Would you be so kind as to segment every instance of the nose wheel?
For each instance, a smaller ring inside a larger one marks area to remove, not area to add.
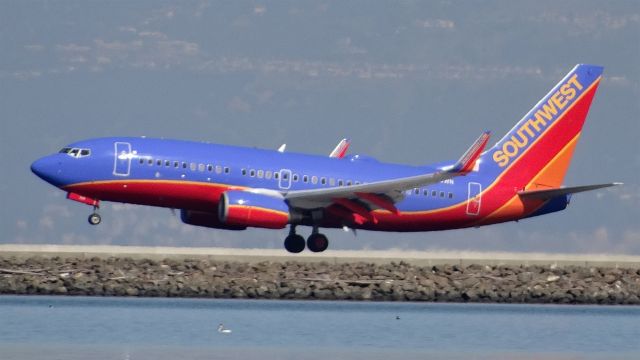
[[[88,217],[88,220],[89,224],[93,225],[97,225],[101,223],[101,216],[95,212]]]
[[[89,214],[88,220],[89,224],[94,225],[94,226],[100,224],[101,222],[101,217],[97,212],[98,208],[96,207],[94,207],[94,211],[90,216]]]

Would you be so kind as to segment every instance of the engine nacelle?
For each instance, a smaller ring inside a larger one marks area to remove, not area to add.
[[[240,226],[230,225],[222,223],[219,219],[218,214],[209,212],[205,212],[189,210],[184,210],[184,209],[180,211],[180,217],[182,221],[186,224],[206,227],[211,228],[223,229],[230,230],[245,230],[247,226]]]
[[[284,199],[267,195],[238,190],[230,190],[222,194],[219,203],[219,219],[222,223],[233,226],[256,227],[274,229],[281,229],[287,226],[290,219],[289,208]]]

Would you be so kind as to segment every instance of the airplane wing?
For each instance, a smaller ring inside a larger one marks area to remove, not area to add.
[[[343,158],[347,151],[350,145],[350,140],[346,138],[343,138],[337,145],[330,154],[329,157],[342,158]]]
[[[455,164],[435,172],[415,176],[399,178],[349,186],[293,191],[285,193],[284,197],[292,207],[307,209],[323,208],[337,203],[348,209],[349,213],[355,213],[367,217],[369,210],[359,204],[366,203],[371,208],[381,208],[393,212],[397,212],[394,204],[404,198],[404,192],[415,188],[425,186],[458,176],[462,176],[472,171],[476,162],[486,145],[490,136],[489,132],[484,132]],[[359,200],[356,204],[355,200]]]
[[[622,183],[617,182],[613,183],[591,185],[570,187],[553,188],[549,189],[537,190],[522,191],[518,192],[518,195],[523,198],[543,199],[544,200],[550,199],[557,196],[565,195],[587,191],[614,186],[623,185]]]

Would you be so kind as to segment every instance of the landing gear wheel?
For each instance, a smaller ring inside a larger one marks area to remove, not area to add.
[[[92,213],[88,218],[88,220],[89,224],[93,225],[97,225],[101,223],[101,218],[99,214],[95,213]]]
[[[299,235],[295,234],[291,234],[286,237],[284,242],[284,246],[287,251],[291,253],[299,253],[303,251],[305,247],[305,241],[303,237]]]
[[[325,235],[318,233],[312,233],[307,240],[307,247],[310,251],[315,252],[321,252],[325,251],[328,247],[329,241],[328,243],[328,239]]]

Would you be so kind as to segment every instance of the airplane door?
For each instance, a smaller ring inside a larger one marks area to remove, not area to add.
[[[291,186],[291,177],[292,173],[291,170],[287,169],[281,169],[279,173],[279,185],[280,189],[289,189]]]
[[[479,214],[481,205],[481,194],[482,188],[481,184],[474,182],[470,182],[468,185],[468,198],[466,214],[475,216]]]
[[[129,176],[131,164],[131,147],[130,143],[122,142],[114,142],[115,149],[114,158],[114,169],[113,174],[117,176]]]

